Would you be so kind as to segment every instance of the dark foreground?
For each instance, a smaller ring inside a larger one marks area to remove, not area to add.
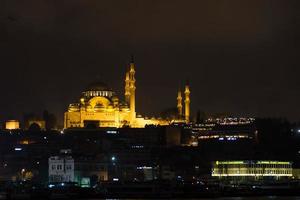
[[[193,184],[195,183],[175,184],[158,182],[140,183],[135,182],[127,183],[111,183],[99,184],[91,188],[83,188],[71,183],[67,183],[51,184],[46,187],[26,182],[21,182],[8,186],[10,187],[1,187],[0,195],[0,199],[82,199],[128,198],[150,199],[189,198],[193,198],[210,199],[214,198],[229,199],[237,199],[234,197],[239,197],[238,199],[296,199],[300,199],[300,186],[298,182],[286,184],[258,185],[231,185],[227,186],[213,185],[206,185],[201,183]]]

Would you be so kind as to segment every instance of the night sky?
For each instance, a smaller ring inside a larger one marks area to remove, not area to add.
[[[165,109],[176,106],[176,97],[178,88],[188,77],[191,87],[192,113],[199,109],[212,113],[227,112],[237,116],[286,117],[293,121],[300,120],[300,55],[299,51],[300,19],[300,0],[209,0],[205,1],[197,0],[81,0],[28,0],[24,1],[10,0],[0,0],[0,63],[1,69],[0,88],[1,92],[0,105],[0,119],[18,118],[22,120],[22,114],[26,112],[42,113],[45,108],[56,114],[59,120],[63,120],[63,114],[69,103],[76,102],[87,84],[99,78],[109,85],[123,98],[124,75],[131,53],[135,55],[137,87],[137,112],[149,116],[156,114]]]

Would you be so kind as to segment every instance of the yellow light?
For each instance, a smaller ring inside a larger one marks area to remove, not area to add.
[[[244,162],[242,161],[216,161],[217,166],[219,164],[229,165],[232,164],[244,164]]]
[[[262,177],[291,177],[293,176],[292,171],[292,162],[284,161],[249,161],[245,160],[247,161],[215,161],[215,165],[212,169],[212,176],[219,177],[237,177],[250,176],[257,177],[255,176]]]
[[[291,162],[287,162],[277,161],[258,161],[257,164],[283,164],[287,165],[291,164]]]
[[[213,172],[212,176],[216,177],[220,177],[235,176],[262,176],[267,177],[265,176],[279,177],[286,176],[291,177],[293,176],[292,173],[286,174],[237,174],[239,173],[233,174],[214,174]]]
[[[8,131],[9,130],[19,129],[19,121],[15,120],[10,120],[5,123],[5,127]]]
[[[21,140],[19,143],[19,144],[26,145],[32,144],[36,142],[32,140]]]
[[[20,144],[28,145],[29,143],[29,141],[27,140],[22,140],[24,141],[20,141]]]

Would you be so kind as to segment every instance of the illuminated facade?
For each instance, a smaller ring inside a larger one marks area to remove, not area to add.
[[[13,130],[18,129],[20,128],[20,124],[19,121],[15,120],[9,120],[7,121],[6,121],[5,125],[5,129],[9,130]]]
[[[175,122],[184,123],[189,123],[190,121],[190,88],[188,83],[186,83],[184,90],[184,92],[182,93],[181,89],[178,90],[177,97],[177,113],[178,117],[175,121],[174,119]],[[183,93],[184,95],[184,111],[183,109],[183,100],[182,95]],[[183,113],[184,112],[184,115]]]
[[[227,178],[248,178],[261,179],[265,177],[273,178],[277,179],[282,178],[288,178],[293,176],[292,164],[291,162],[273,161],[214,161],[212,169],[212,176],[214,177]]]
[[[180,89],[178,92],[177,98],[177,102],[178,116],[180,120],[182,117],[182,97]]]
[[[184,93],[185,95],[185,119],[186,123],[189,123],[190,121],[190,91],[189,86],[190,85],[186,84]]]
[[[68,110],[64,115],[64,128],[82,128],[91,125],[94,127],[121,127],[128,126],[136,128],[141,128],[146,126],[144,125],[169,125],[170,121],[168,120],[152,118],[150,119],[136,115],[135,92],[136,88],[135,69],[134,61],[132,60],[129,66],[129,70],[126,72],[125,79],[125,101],[120,101],[119,97],[105,84],[101,82],[95,82],[89,85],[86,90],[82,94],[79,103],[74,103],[69,105]],[[186,122],[189,122],[190,112],[190,101],[189,97],[190,93],[189,86],[185,86],[185,116]],[[181,107],[179,117],[182,115],[182,104]]]

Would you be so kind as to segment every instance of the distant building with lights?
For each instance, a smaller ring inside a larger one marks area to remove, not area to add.
[[[210,141],[214,140],[217,141],[225,141],[248,140],[256,140],[257,138],[257,131],[254,123],[255,119],[253,118],[228,118],[220,119],[216,118],[218,119],[209,119],[204,122],[205,123],[198,124],[194,124],[192,129],[193,133],[198,137],[199,142]]]
[[[8,130],[15,130],[20,128],[20,124],[19,121],[15,120],[9,120],[5,122],[5,129]]]
[[[95,128],[102,127],[115,127],[119,128],[129,126],[127,127],[141,128],[147,125],[169,125],[170,121],[168,120],[152,118],[150,119],[142,117],[136,114],[136,104],[135,100],[136,98],[135,93],[136,89],[135,66],[133,59],[125,76],[125,100],[121,101],[114,91],[102,82],[95,82],[89,85],[82,94],[79,103],[74,103],[69,105],[68,110],[64,115],[64,128],[81,128],[90,126]],[[184,93],[185,95],[185,115],[182,114],[182,102],[181,93],[178,93],[177,104],[179,115],[177,121],[189,122],[190,114],[190,92],[189,85],[186,85]]]
[[[222,179],[241,181],[248,180],[262,180],[266,179],[270,180],[288,179],[293,177],[292,162],[280,161],[214,161],[212,168],[212,177],[218,177]]]

